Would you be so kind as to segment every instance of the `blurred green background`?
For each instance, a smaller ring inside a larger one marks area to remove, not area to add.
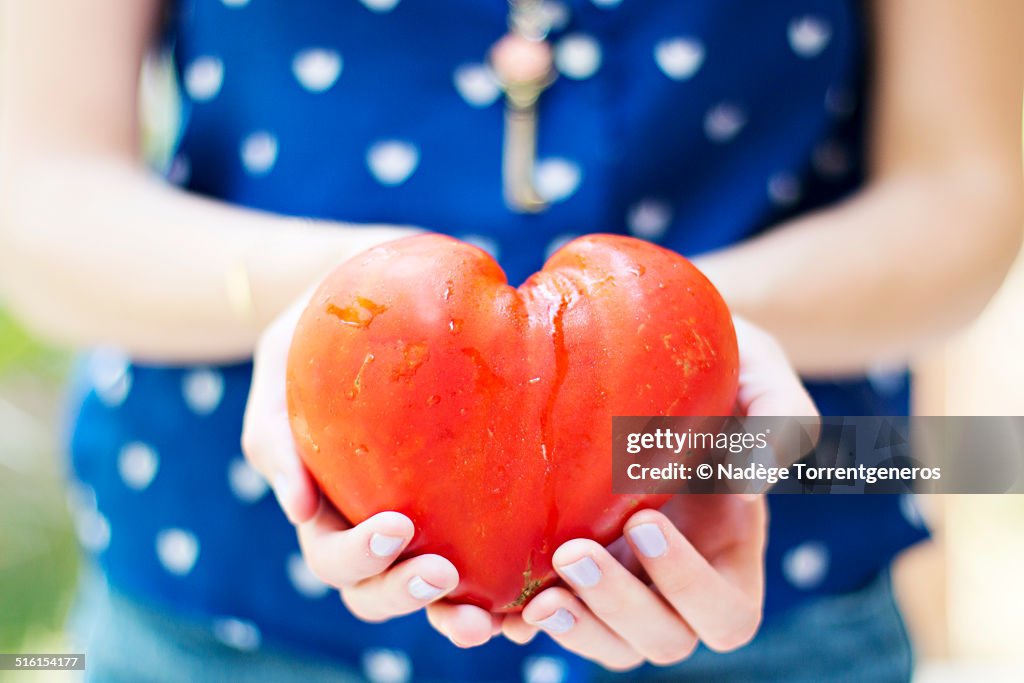
[[[45,346],[28,334],[0,306],[0,511],[0,652],[16,652],[37,643],[59,642],[62,623],[73,593],[78,561],[75,537],[62,485],[64,471],[59,442],[63,384],[72,362],[68,355]]]

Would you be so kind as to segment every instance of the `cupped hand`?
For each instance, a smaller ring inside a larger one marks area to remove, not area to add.
[[[677,663],[689,656],[700,642],[719,652],[736,649],[749,641],[757,631],[762,614],[767,513],[763,496],[723,494],[713,495],[678,495],[660,511],[646,510],[634,514],[625,525],[623,539],[606,548],[589,539],[574,539],[562,545],[553,556],[554,566],[567,587],[554,587],[539,593],[519,614],[504,618],[503,633],[515,642],[527,642],[540,628],[567,649],[614,670],[628,670],[646,662],[662,665]],[[773,337],[742,320],[735,320],[740,350],[740,382],[737,412],[747,416],[814,416],[817,410]]]
[[[395,562],[414,536],[414,525],[408,517],[396,512],[382,512],[355,526],[350,525],[324,498],[297,454],[290,427],[285,393],[287,356],[295,326],[309,298],[308,292],[268,327],[259,340],[254,357],[254,372],[243,427],[243,451],[250,464],[267,479],[288,519],[296,526],[302,553],[309,568],[318,578],[339,590],[343,601],[352,613],[365,621],[378,622],[415,611],[441,598],[457,586],[460,576],[451,561],[436,555],[423,555]],[[459,619],[452,620],[449,637],[474,645],[479,639],[479,624],[471,618],[465,624]],[[486,637],[491,635],[491,618],[486,614]]]

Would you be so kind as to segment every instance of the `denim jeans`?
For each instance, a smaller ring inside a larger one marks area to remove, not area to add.
[[[725,655],[701,649],[681,665],[661,668],[649,666],[621,675],[594,671],[599,683],[627,681],[653,682],[761,682],[812,683],[909,682],[912,670],[912,653],[903,622],[894,603],[888,574],[882,574],[870,585],[858,592],[814,600],[766,624],[749,646]],[[250,652],[227,646],[206,630],[157,612],[108,590],[102,580],[92,577],[84,581],[78,605],[72,617],[71,628],[80,650],[86,652],[87,680],[108,683],[147,681],[235,681],[239,680],[364,683],[361,672],[329,660],[266,646]],[[481,680],[487,680],[487,672],[481,672]]]
[[[364,683],[359,672],[322,658],[266,646],[251,650],[231,646],[218,639],[210,630],[168,614],[164,614],[110,590],[97,571],[86,573],[70,621],[71,641],[76,651],[85,653],[86,665],[85,681],[100,683],[165,683],[250,681],[320,683]]]
[[[606,674],[600,677],[601,683],[636,681],[643,683],[717,683],[721,682],[766,683],[771,682],[800,683],[904,683],[910,681],[913,668],[912,648],[904,624],[894,600],[888,572],[883,572],[867,587],[849,594],[825,597],[809,602],[766,623],[751,643],[733,653],[719,654],[701,647],[691,658],[679,665],[661,668],[650,666],[621,675]]]

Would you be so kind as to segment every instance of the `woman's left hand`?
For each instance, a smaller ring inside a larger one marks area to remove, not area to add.
[[[759,626],[763,591],[763,560],[767,516],[763,496],[689,494],[677,496],[660,511],[643,509],[627,521],[622,538],[607,548],[590,539],[575,539],[562,544],[553,556],[553,565],[568,587],[547,588],[531,600],[520,614],[506,615],[500,626],[505,636],[517,643],[527,643],[541,628],[563,647],[613,670],[629,670],[647,661],[657,664],[677,663],[691,654],[700,640],[719,652],[734,649],[749,641]],[[428,606],[427,611],[435,627],[461,646],[476,645],[485,639],[486,617],[495,618],[477,607],[440,603]],[[463,642],[455,633],[468,630],[472,624],[479,635],[474,642]]]
[[[520,643],[530,639],[538,626],[565,648],[613,670],[627,670],[646,662],[662,665],[677,663],[687,658],[701,641],[717,652],[738,648],[754,637],[760,622],[763,591],[763,563],[767,518],[764,500],[761,496],[687,494],[675,497],[662,511],[646,510],[634,514],[625,525],[624,537],[631,553],[618,552],[624,563],[597,542],[578,538],[560,546],[553,558],[556,571],[572,590],[558,586],[541,592],[520,614],[505,618],[502,631],[511,639]],[[629,569],[635,557],[649,581]]]

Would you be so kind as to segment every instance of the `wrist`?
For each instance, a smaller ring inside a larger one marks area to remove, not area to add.
[[[386,225],[357,226],[298,218],[286,219],[292,223],[281,238],[260,243],[260,248],[242,256],[241,263],[247,276],[251,307],[246,306],[243,286],[235,283],[233,309],[250,314],[254,327],[262,330],[301,295],[310,291],[337,265],[377,245],[414,234],[419,231],[413,229]],[[238,275],[232,275],[232,280],[241,281]]]
[[[771,307],[769,274],[762,270],[754,270],[754,263],[745,258],[736,248],[729,248],[692,259],[693,263],[712,284],[725,301],[731,313],[748,319],[760,325],[767,324],[762,315]]]

